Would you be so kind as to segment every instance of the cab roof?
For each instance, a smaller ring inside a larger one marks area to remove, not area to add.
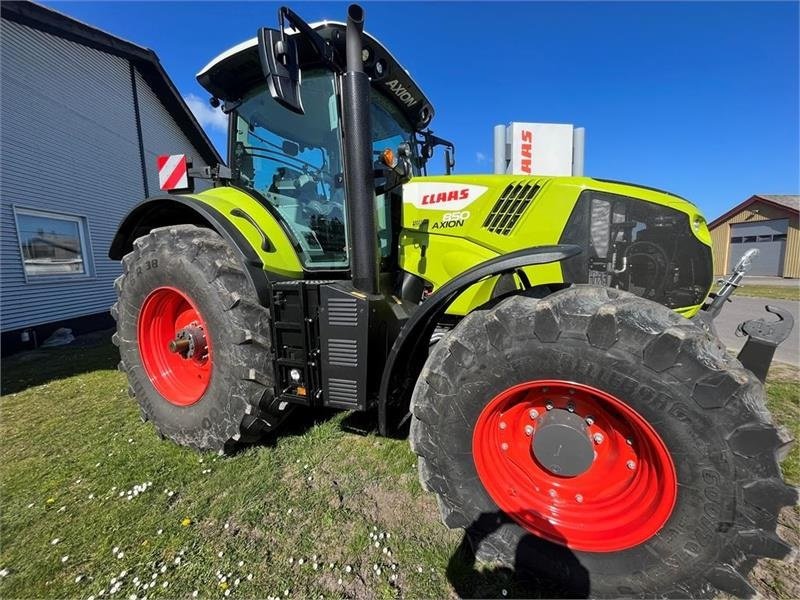
[[[365,31],[362,36],[364,52],[364,68],[374,88],[395,104],[417,130],[422,130],[429,124],[435,113],[432,105],[408,72],[384,46]],[[211,60],[197,75],[198,82],[214,96],[226,101],[238,101],[257,86],[266,86],[259,59],[257,38],[252,38],[232,47]],[[311,24],[309,26],[333,46],[342,68],[344,67],[346,25],[340,22],[324,21]],[[284,30],[287,35],[298,36],[298,53],[301,68],[313,68],[322,64],[311,44],[294,29],[288,28]]]

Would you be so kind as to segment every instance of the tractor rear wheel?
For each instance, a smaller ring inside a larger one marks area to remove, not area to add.
[[[781,481],[778,459],[788,443],[773,425],[765,407],[763,385],[695,324],[660,305],[614,289],[576,286],[540,300],[517,295],[488,310],[471,313],[433,348],[412,397],[411,446],[418,456],[421,484],[436,494],[445,525],[465,528],[477,558],[502,564],[545,580],[566,595],[706,597],[720,590],[744,597],[754,593],[745,576],[759,557],[783,558],[790,549],[774,532],[780,509],[795,502],[796,492]]]
[[[135,241],[133,251],[123,258],[123,273],[115,283],[118,299],[111,312],[117,322],[117,333],[112,337],[121,354],[120,370],[127,374],[130,394],[138,400],[143,419],[152,421],[159,434],[177,443],[198,449],[222,451],[237,442],[251,442],[278,426],[288,414],[288,405],[274,402],[269,358],[270,348],[269,311],[261,305],[237,258],[227,243],[216,232],[190,225],[178,225],[156,229]]]

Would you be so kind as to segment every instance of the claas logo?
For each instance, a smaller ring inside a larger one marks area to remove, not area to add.
[[[421,205],[429,205],[467,199],[469,196],[469,188],[464,188],[459,190],[454,190],[444,191],[433,194],[423,194]]]
[[[522,130],[521,135],[521,171],[528,174],[532,173],[532,158],[533,136],[531,130]]]

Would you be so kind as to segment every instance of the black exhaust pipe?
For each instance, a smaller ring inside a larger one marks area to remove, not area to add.
[[[346,177],[345,186],[347,197],[350,234],[350,259],[353,287],[374,295],[379,290],[378,277],[380,260],[377,241],[377,225],[374,194],[374,179],[370,109],[370,85],[368,77],[363,69],[361,36],[364,24],[364,9],[356,3],[348,7],[346,30],[346,71],[343,77],[343,123],[345,135],[343,151]]]

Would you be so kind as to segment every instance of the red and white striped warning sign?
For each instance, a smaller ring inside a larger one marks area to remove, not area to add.
[[[162,155],[157,157],[157,163],[160,189],[165,190],[183,189],[189,187],[186,155]]]

